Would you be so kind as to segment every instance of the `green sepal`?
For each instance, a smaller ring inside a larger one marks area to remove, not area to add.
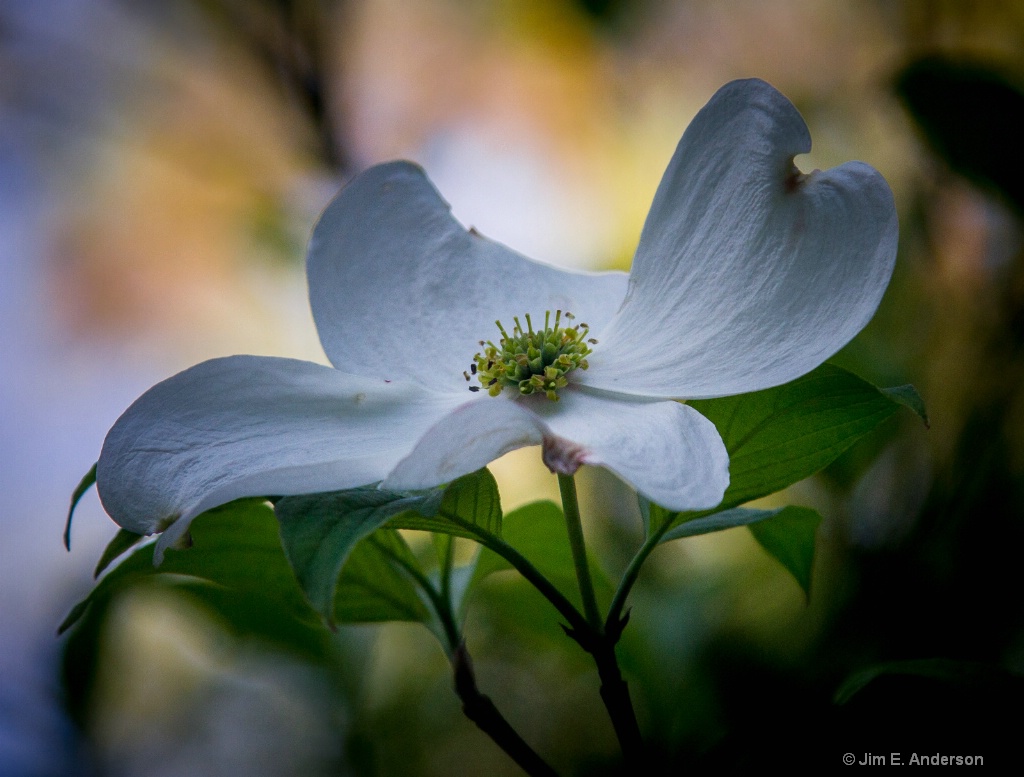
[[[94,463],[75,489],[72,495],[63,536],[65,548],[70,552],[71,531],[71,527],[73,515],[78,503],[82,497],[96,482],[97,463]]]

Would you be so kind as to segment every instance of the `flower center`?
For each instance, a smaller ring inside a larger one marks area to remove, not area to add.
[[[495,322],[502,336],[497,345],[490,341],[480,341],[483,350],[475,355],[469,371],[463,373],[468,382],[475,376],[481,384],[469,386],[470,392],[485,388],[491,396],[498,396],[505,387],[515,387],[522,396],[541,392],[552,401],[558,401],[558,390],[569,384],[566,375],[574,369],[588,369],[587,357],[592,351],[588,344],[597,344],[597,339],[586,339],[590,329],[586,323],[561,325],[563,317],[570,322],[575,319],[571,313],[557,310],[551,327],[551,311],[545,312],[544,329],[534,330],[529,314],[524,316],[528,328],[524,331],[517,316],[513,320],[515,324],[510,335],[499,321]]]

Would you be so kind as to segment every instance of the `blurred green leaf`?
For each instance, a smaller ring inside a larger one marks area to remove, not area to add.
[[[787,506],[766,520],[751,523],[748,527],[754,537],[764,549],[786,568],[803,590],[806,597],[810,596],[811,577],[816,541],[816,533],[822,519],[817,511],[806,507]]]
[[[66,549],[70,551],[71,526],[74,511],[81,498],[96,481],[97,467],[98,462],[93,464],[89,471],[87,472],[73,492],[67,517],[63,538]]]
[[[431,542],[436,555],[438,567],[438,574],[442,590],[446,589],[450,581],[450,577],[454,564],[455,542],[456,538],[449,534],[437,533],[431,533]]]
[[[725,510],[776,492],[817,472],[895,413],[901,405],[864,380],[834,365],[825,364],[805,376],[782,386],[748,394],[707,400],[694,400],[690,404],[714,423],[722,436],[730,457],[730,484],[717,510]],[[681,514],[676,520],[684,519],[693,514]]]
[[[921,396],[913,385],[908,384],[900,386],[888,388],[881,388],[880,390],[885,396],[909,409],[919,416],[926,428],[930,428],[930,422],[925,404]]]
[[[101,573],[117,558],[121,555],[144,539],[145,535],[136,534],[125,529],[120,529],[105,549],[94,571],[94,578],[98,578]]]
[[[941,56],[928,56],[912,62],[899,73],[896,80],[896,91],[935,153],[960,175],[1005,197],[1020,213],[1024,213],[1024,179],[1017,173],[1024,165],[1022,138],[1024,134],[1024,94],[1018,84],[990,64]]]
[[[334,623],[338,605],[335,601],[339,578],[357,544],[398,514],[418,509],[433,511],[441,500],[440,491],[434,491],[419,495],[381,490],[372,486],[343,491],[288,497],[277,500],[274,510],[280,523],[281,538],[285,553],[303,590],[314,608],[330,623]],[[360,559],[360,569],[381,571],[378,566],[388,564],[376,551],[365,551]],[[348,613],[355,612],[358,608],[350,602],[341,609]],[[347,589],[350,594],[362,584],[356,584]],[[394,593],[390,584],[387,591]]]
[[[160,568],[153,565],[153,544],[142,545],[103,577],[84,600],[75,606],[58,629],[62,633],[83,618],[87,618],[94,603],[102,606],[122,591],[134,585],[150,583],[188,592],[213,609],[235,632],[253,635],[308,654],[322,655],[328,635],[303,595],[282,550],[277,521],[269,504],[259,499],[243,499],[212,510],[196,518],[189,530],[194,544],[187,550],[169,549]]]

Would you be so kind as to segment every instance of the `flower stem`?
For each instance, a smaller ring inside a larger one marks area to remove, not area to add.
[[[587,621],[595,632],[600,633],[602,629],[602,621],[598,608],[586,556],[586,552],[574,476],[558,474],[558,479],[564,513],[577,579]]]
[[[627,620],[617,617],[603,624],[598,608],[587,561],[576,488],[573,476],[559,475],[558,478],[567,528],[588,628],[584,630],[578,629],[568,632],[595,661],[601,683],[600,694],[612,723],[627,763],[637,768],[643,756],[643,742],[628,688],[617,662],[615,648]]]

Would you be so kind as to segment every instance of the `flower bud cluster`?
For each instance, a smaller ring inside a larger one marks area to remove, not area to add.
[[[485,388],[491,396],[498,396],[505,387],[515,387],[522,396],[540,392],[553,402],[558,400],[558,391],[569,383],[565,375],[575,369],[588,369],[588,363],[586,358],[592,351],[588,344],[596,344],[597,340],[587,337],[590,328],[584,323],[562,326],[563,311],[557,310],[552,327],[550,310],[545,315],[545,324],[542,330],[534,330],[530,316],[525,314],[527,327],[524,332],[518,317],[513,318],[515,324],[510,335],[499,321],[495,322],[502,336],[497,345],[490,341],[480,341],[483,351],[475,355],[469,372],[463,374],[468,382],[472,374],[478,379],[480,386],[469,386],[471,392]],[[564,318],[573,322],[574,316],[566,311]]]

